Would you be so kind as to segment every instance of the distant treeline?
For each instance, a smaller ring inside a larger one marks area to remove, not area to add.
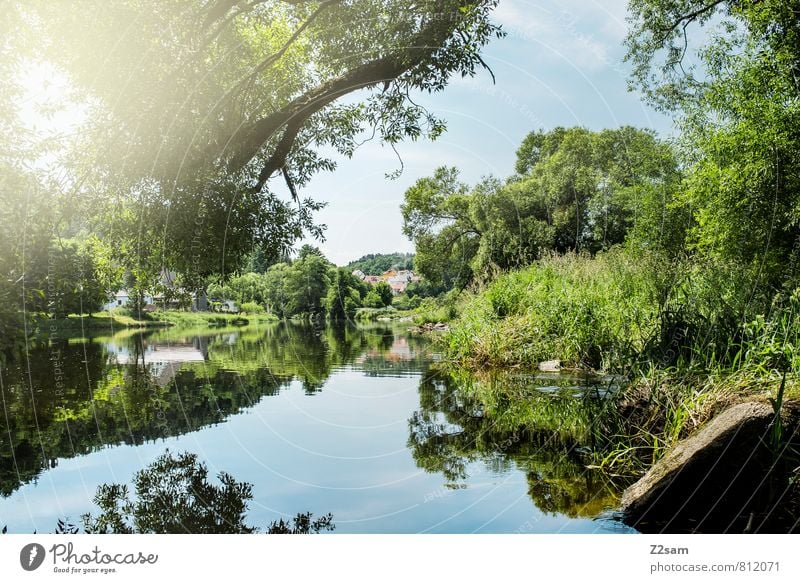
[[[350,271],[359,270],[368,275],[379,275],[386,271],[391,269],[406,270],[412,270],[414,263],[414,253],[391,253],[387,254],[367,254],[352,262],[344,267]]]

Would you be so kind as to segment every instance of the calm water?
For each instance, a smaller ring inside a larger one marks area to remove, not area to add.
[[[260,527],[300,512],[333,513],[337,532],[369,533],[470,532],[629,532],[611,517],[621,489],[586,467],[593,442],[592,418],[603,405],[602,389],[580,389],[581,380],[541,374],[482,380],[433,372],[436,355],[424,339],[408,334],[401,325],[323,328],[286,323],[232,330],[167,330],[142,334],[128,331],[109,337],[61,340],[29,351],[26,359],[2,370],[0,433],[0,523],[11,532],[52,532],[59,518],[77,521],[82,513],[97,510],[91,501],[99,484],[130,483],[133,475],[166,451],[196,453],[214,475],[223,471],[254,486],[246,522]]]

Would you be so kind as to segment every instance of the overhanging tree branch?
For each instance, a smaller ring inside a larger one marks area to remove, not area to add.
[[[455,16],[448,21],[442,18],[431,20],[408,46],[388,55],[363,64],[340,76],[325,82],[293,100],[277,111],[243,128],[230,138],[229,143],[236,144],[228,163],[228,170],[235,171],[242,169],[257,155],[260,149],[282,131],[281,138],[260,172],[256,188],[260,190],[272,174],[283,166],[299,131],[310,117],[340,97],[351,92],[383,82],[394,80],[440,49],[450,36],[460,21],[457,13],[450,12]],[[437,3],[440,14],[446,13],[445,9],[449,2],[442,0]]]

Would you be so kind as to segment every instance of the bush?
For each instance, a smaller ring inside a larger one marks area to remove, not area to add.
[[[363,301],[364,307],[371,308],[380,308],[384,307],[383,300],[377,292],[373,289],[368,292]]]
[[[658,260],[642,256],[635,260],[622,252],[609,252],[594,259],[577,255],[553,256],[541,260],[531,267],[501,276],[466,304],[460,319],[446,337],[448,355],[454,359],[492,365],[535,365],[542,360],[559,359],[567,365],[610,370],[621,368],[632,362],[658,327],[659,304],[657,278],[653,278],[653,270],[658,269]]]
[[[262,314],[266,312],[265,308],[259,304],[255,302],[246,302],[240,305],[240,311],[251,314]]]

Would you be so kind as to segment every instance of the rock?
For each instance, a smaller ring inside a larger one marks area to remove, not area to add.
[[[449,326],[447,324],[440,322],[434,323],[427,323],[417,326],[408,329],[411,332],[417,333],[436,332],[445,332],[449,330]]]
[[[674,532],[679,531],[720,532],[732,530],[743,530],[747,517],[758,511],[757,507],[770,494],[768,477],[772,466],[772,454],[768,446],[773,416],[773,408],[766,403],[746,402],[728,408],[691,436],[681,441],[637,482],[624,491],[621,503],[621,510],[624,522],[644,532]]]
[[[561,360],[551,360],[547,361],[539,362],[538,366],[539,370],[545,372],[559,372],[561,369]]]

